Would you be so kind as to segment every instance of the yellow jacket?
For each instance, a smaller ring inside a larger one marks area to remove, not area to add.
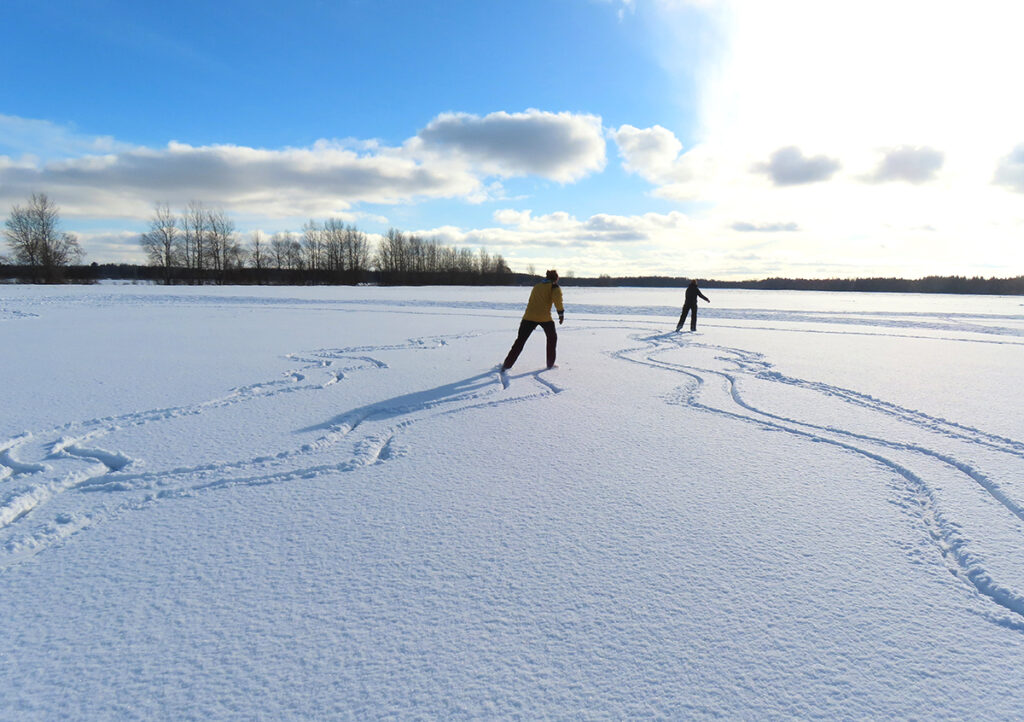
[[[538,322],[552,321],[551,309],[552,303],[560,315],[564,312],[561,289],[556,283],[546,280],[535,285],[532,290],[523,319]]]

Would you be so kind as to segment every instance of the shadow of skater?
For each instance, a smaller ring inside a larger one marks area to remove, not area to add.
[[[519,327],[518,335],[501,367],[502,373],[513,366],[523,349],[527,340],[538,325],[544,330],[546,337],[546,356],[547,368],[554,368],[556,357],[557,335],[551,313],[551,305],[557,309],[559,324],[564,322],[564,312],[561,289],[558,283],[558,275],[556,270],[547,270],[546,279],[533,287],[528,303]]]
[[[353,409],[321,423],[299,429],[296,433],[303,433],[336,429],[341,426],[348,426],[351,430],[364,421],[371,419],[376,420],[389,419],[431,409],[444,404],[475,398],[480,391],[495,384],[494,370],[426,390],[408,393]]]
[[[675,330],[677,332],[683,327],[688,313],[692,311],[691,324],[691,331],[696,331],[697,313],[697,299],[698,297],[710,303],[710,300],[699,291],[696,280],[691,280],[685,292],[685,297],[681,315]]]

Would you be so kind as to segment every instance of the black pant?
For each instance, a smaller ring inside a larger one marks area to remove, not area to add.
[[[522,351],[528,338],[538,325],[542,327],[546,335],[547,343],[546,347],[547,365],[549,369],[555,365],[557,337],[554,321],[537,322],[523,319],[520,324],[517,338],[513,344],[503,364],[504,368],[511,368],[514,364]]]
[[[696,331],[697,311],[697,307],[695,302],[693,305],[683,305],[682,312],[676,330],[681,329],[685,322],[688,312],[692,310],[691,325],[691,330]]]

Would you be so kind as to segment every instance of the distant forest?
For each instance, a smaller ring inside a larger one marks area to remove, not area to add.
[[[195,269],[172,268],[169,275],[171,284],[279,285],[520,285],[528,285],[539,281],[543,276],[511,271],[504,263],[481,272],[480,265],[472,266],[466,257],[466,265],[446,270],[421,271],[408,269],[382,271],[372,268],[347,273],[297,268],[264,268],[240,267],[197,274]],[[997,278],[950,276],[930,276],[918,279],[885,278],[819,279],[775,278],[735,281],[697,279],[701,288],[739,288],[763,290],[801,290],[862,292],[1024,295],[1024,276]],[[168,279],[167,268],[129,264],[93,264],[73,265],[63,268],[63,280],[70,283],[93,283],[105,280],[115,280],[139,283],[165,283]],[[567,287],[633,287],[684,288],[691,279],[686,277],[654,276],[602,277],[561,277],[560,284]],[[32,281],[32,268],[0,263],[0,282]],[[479,265],[479,256],[473,255]]]
[[[4,224],[3,235],[14,254],[11,259],[0,254],[0,282],[94,283],[103,280],[198,285],[528,285],[541,279],[531,264],[526,274],[513,272],[501,255],[441,244],[438,240],[390,229],[374,244],[365,232],[334,219],[307,221],[301,234],[279,232],[268,238],[254,231],[246,244],[225,212],[194,201],[178,214],[165,204],[157,204],[147,231],[138,236],[149,265],[81,263],[83,252],[75,235],[59,230],[59,208],[44,194],[33,194],[25,206],[15,205]],[[703,288],[969,294],[1024,295],[1024,276],[1001,278],[931,276],[918,279],[884,278],[826,279],[773,278],[741,281],[696,279]],[[560,281],[567,286],[648,287],[679,288],[688,285],[690,278],[661,276],[576,278],[570,271]]]
[[[710,279],[697,279],[701,288],[740,288],[766,290],[802,290],[868,292],[968,294],[1011,295],[1024,295],[1024,275],[1010,278],[946,276],[930,276],[918,279],[908,279],[885,277],[842,279],[838,278],[826,279],[769,278],[759,280],[725,281]],[[689,279],[677,277],[624,277],[614,278],[602,276],[596,279],[563,279],[562,283],[584,286],[682,287],[689,283]]]

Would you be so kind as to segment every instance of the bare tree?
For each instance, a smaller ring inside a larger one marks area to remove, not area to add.
[[[322,248],[322,267],[333,275],[335,279],[341,279],[345,270],[345,256],[344,251],[345,229],[344,224],[336,218],[328,218],[323,224],[321,232]]]
[[[218,275],[218,281],[223,284],[230,269],[239,266],[242,254],[242,250],[234,230],[234,224],[221,208],[207,211],[206,216],[207,237],[208,241],[206,246],[209,265]]]
[[[401,277],[409,268],[408,240],[404,234],[394,228],[390,228],[380,242],[375,263],[379,271],[392,277],[392,281],[402,281]],[[397,273],[400,277],[395,277]]]
[[[476,257],[472,250],[466,247],[458,249],[456,264],[457,271],[461,274],[474,274],[477,270]]]
[[[445,246],[440,249],[439,258],[439,268],[449,276],[449,282],[453,281],[458,270],[458,253],[457,249],[451,246]]]
[[[201,202],[191,201],[182,216],[181,225],[181,233],[179,246],[182,259],[186,268],[192,273],[193,283],[197,278],[201,283],[208,253],[208,213]]]
[[[150,229],[140,237],[140,242],[147,255],[150,265],[164,268],[164,281],[168,286],[171,282],[171,270],[176,265],[179,251],[178,244],[179,231],[177,218],[170,210],[167,204],[157,204],[150,222]]]
[[[485,248],[480,248],[479,253],[479,273],[483,276],[491,275],[494,271],[494,261]]]
[[[279,269],[287,268],[288,247],[290,239],[290,235],[286,232],[277,232],[272,237],[270,243],[270,260],[274,268]]]
[[[358,283],[365,271],[369,268],[371,260],[370,245],[366,234],[352,226],[348,226],[345,231],[344,243],[345,267],[351,278],[351,283]]]
[[[316,221],[310,220],[304,225],[302,246],[305,264],[305,268],[311,271],[317,271],[323,268],[322,256],[323,252],[323,241],[324,233],[320,226]]]
[[[300,271],[304,269],[304,260],[302,250],[302,246],[300,242],[294,238],[289,237],[286,244],[286,267],[295,270]]]
[[[252,233],[252,235],[248,257],[251,265],[258,272],[262,272],[269,260],[269,254],[266,243],[261,232],[257,230]]]
[[[80,260],[83,255],[76,236],[59,230],[59,208],[44,194],[31,194],[28,205],[24,207],[15,205],[5,223],[4,235],[13,252],[16,263],[31,267],[35,281],[43,280],[53,282],[59,279],[61,269],[71,262]]]

